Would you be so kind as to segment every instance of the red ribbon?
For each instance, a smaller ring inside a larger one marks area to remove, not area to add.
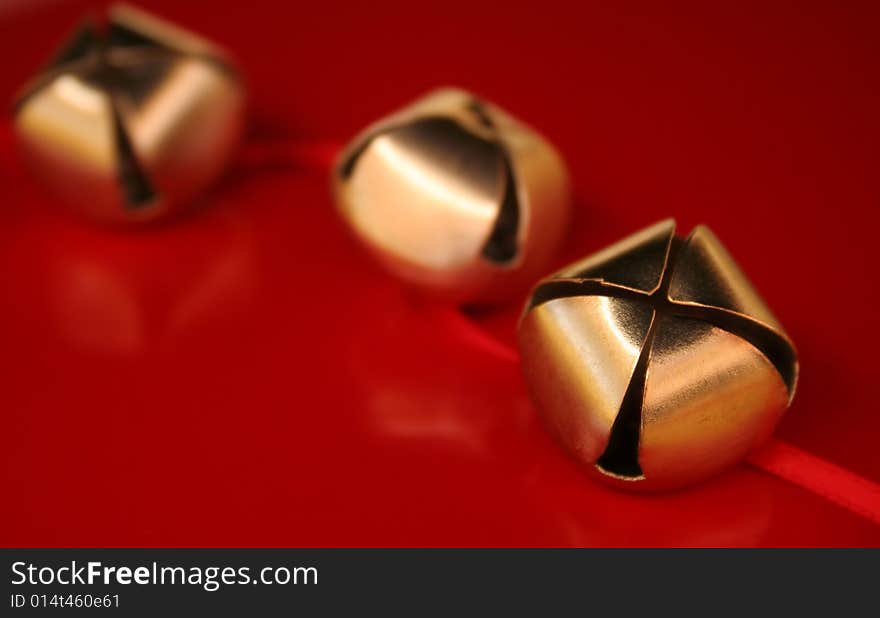
[[[748,457],[747,462],[754,467],[819,496],[839,506],[880,525],[880,485],[779,439],[772,439]],[[505,362],[519,363],[519,355],[515,349],[496,338],[471,319],[459,311],[444,310],[443,314],[449,325],[463,340]]]

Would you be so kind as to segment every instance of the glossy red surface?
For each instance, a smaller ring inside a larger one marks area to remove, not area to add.
[[[0,446],[3,462],[0,544],[19,546],[727,545],[880,545],[880,527],[804,489],[745,465],[693,490],[649,496],[624,494],[590,482],[544,434],[525,394],[517,367],[466,328],[451,310],[421,300],[379,271],[352,243],[332,214],[322,147],[289,157],[294,144],[339,144],[365,124],[435,85],[454,84],[475,90],[537,126],[567,155],[579,196],[575,227],[560,264],[671,214],[684,230],[706,221],[735,255],[797,342],[803,363],[800,389],[779,433],[782,440],[880,483],[876,374],[878,147],[880,140],[877,16],[868,6],[799,3],[657,4],[611,8],[554,1],[528,9],[505,3],[445,2],[432,8],[407,1],[198,3],[168,0],[145,5],[234,49],[252,88],[254,121],[247,146],[200,212],[176,223],[134,233],[100,229],[65,215],[19,165],[6,119],[0,126]],[[87,2],[13,2],[0,6],[0,100],[6,101],[73,24]],[[504,342],[511,342],[520,302],[474,317]]]

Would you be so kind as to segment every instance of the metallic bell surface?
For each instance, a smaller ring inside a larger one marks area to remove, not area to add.
[[[439,297],[460,302],[481,303],[497,301],[531,285],[545,270],[566,231],[570,207],[570,183],[563,159],[549,142],[499,108],[459,89],[438,89],[366,129],[345,148],[332,174],[338,209],[356,237],[392,273],[412,285]]]
[[[222,51],[199,37],[125,4],[112,7],[105,25],[86,21],[43,71],[26,86],[14,105],[15,128],[22,152],[41,181],[78,211],[100,221],[114,223],[154,220],[180,210],[219,176],[242,135],[246,95],[240,78]]]
[[[735,464],[770,435],[794,395],[798,371],[797,352],[782,327],[714,234],[706,226],[698,226],[685,240],[675,235],[675,221],[666,220],[635,234],[537,283],[519,323],[518,336],[523,368],[532,397],[550,432],[573,456],[597,476],[618,486],[635,489],[672,489],[699,482]]]

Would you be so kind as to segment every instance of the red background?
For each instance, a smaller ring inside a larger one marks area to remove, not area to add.
[[[464,335],[450,311],[421,300],[377,269],[352,243],[332,213],[326,172],[318,161],[257,151],[257,143],[341,143],[369,122],[438,84],[472,89],[538,127],[559,146],[569,163],[578,193],[576,227],[560,264],[667,216],[676,216],[682,232],[707,222],[736,256],[798,344],[803,369],[799,391],[778,436],[873,481],[880,481],[880,415],[876,410],[878,146],[880,140],[877,14],[851,3],[629,3],[617,8],[547,1],[525,9],[512,3],[451,0],[435,5],[404,1],[294,3],[253,1],[240,3],[152,1],[145,5],[234,49],[251,86],[253,122],[247,144],[199,213],[171,225],[130,233],[102,230],[63,214],[18,164],[7,119],[0,124],[0,445],[3,461],[0,544],[20,546],[709,545],[880,545],[880,527],[791,484],[745,465],[693,490],[650,496],[624,494],[590,482],[542,432],[515,367]],[[7,101],[75,23],[87,2],[13,2],[0,5],[0,100]],[[480,320],[510,342],[521,299]]]

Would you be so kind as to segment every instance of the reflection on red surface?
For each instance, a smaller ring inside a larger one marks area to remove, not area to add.
[[[442,362],[431,350],[435,340],[453,336],[457,346],[464,354],[473,354],[466,340],[459,340],[455,331],[446,330],[447,316],[457,313],[447,307],[438,306],[403,292],[397,292],[398,302],[389,304],[387,291],[381,294],[354,286],[358,299],[358,320],[369,327],[352,331],[340,348],[348,365],[345,369],[352,388],[364,407],[365,430],[373,432],[385,442],[445,448],[474,459],[474,466],[481,460],[503,457],[524,462],[528,459],[521,454],[501,451],[504,437],[512,434],[523,438],[536,429],[527,400],[489,388],[499,373],[510,374],[511,369],[485,355],[482,363],[459,366]],[[397,355],[380,353],[396,339],[405,340],[414,333],[422,333],[426,340],[420,352]],[[487,410],[501,406],[506,410],[502,415],[485,414]]]
[[[664,545],[679,546],[753,546],[767,544],[775,521],[779,515],[774,513],[775,501],[770,494],[774,491],[770,484],[755,483],[753,476],[747,473],[726,474],[707,485],[699,492],[679,492],[672,500],[667,496],[638,496],[622,492],[600,491],[596,485],[583,489],[579,500],[561,502],[563,491],[539,469],[529,478],[539,503],[555,505],[547,511],[554,523],[566,536],[566,544],[574,546],[595,546],[616,545],[651,546],[662,536]],[[676,521],[681,522],[677,527],[670,524]]]
[[[194,215],[150,230],[123,232],[96,228],[60,213],[20,167],[5,123],[0,125],[0,404],[3,495],[13,497],[0,516],[0,545],[285,545],[880,545],[880,527],[816,495],[745,466],[689,491],[649,496],[628,495],[592,482],[549,440],[533,412],[514,363],[500,362],[490,342],[460,329],[453,314],[403,291],[356,248],[333,216],[326,174],[308,161],[248,150]],[[880,139],[876,104],[876,36],[865,14],[829,5],[813,16],[795,7],[696,4],[673,13],[646,2],[642,10],[548,2],[535,9],[456,3],[437,9],[384,0],[377,5],[323,3],[309,8],[263,1],[208,12],[197,3],[149,2],[157,11],[236,49],[251,85],[258,120],[252,140],[279,135],[308,142],[339,143],[389,109],[438,84],[457,83],[497,101],[541,128],[567,156],[580,193],[574,230],[562,261],[589,252],[653,221],[674,214],[684,229],[704,220],[718,232],[799,344],[804,378],[779,436],[789,443],[873,481],[880,480],[875,444],[880,425],[872,392],[878,288],[873,286],[876,225],[875,145]],[[87,3],[77,1],[0,15],[0,41],[20,60],[0,72],[0,99],[7,100]],[[510,343],[519,307],[514,304],[477,316],[493,336]],[[533,37],[527,47],[520,42],[524,23]],[[259,28],[241,28],[266,12]]]
[[[217,308],[246,310],[254,287],[255,267],[253,250],[246,231],[247,222],[228,214],[218,217],[213,235],[202,253],[188,257],[187,262],[169,270],[169,278],[161,283],[160,290],[152,289],[151,272],[164,256],[155,252],[138,250],[139,237],[115,237],[110,245],[86,253],[72,249],[69,243],[51,251],[46,278],[52,298],[50,302],[60,336],[86,353],[113,354],[131,356],[144,352],[144,347],[174,340],[177,334],[184,333],[193,325],[209,318]],[[124,252],[124,260],[113,259]]]

